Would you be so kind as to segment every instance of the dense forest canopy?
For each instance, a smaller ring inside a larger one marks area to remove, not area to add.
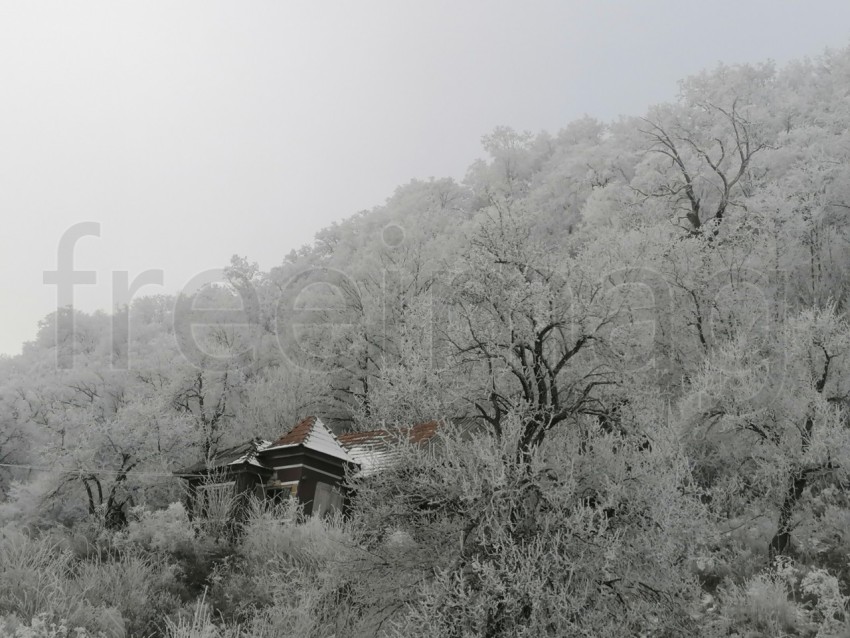
[[[19,545],[41,542],[35,530],[93,525],[126,540],[114,560],[131,561],[127,528],[191,525],[167,506],[182,497],[171,471],[254,436],[276,437],[306,414],[320,414],[339,431],[476,416],[483,432],[474,442],[447,432],[439,458],[409,449],[405,465],[358,484],[351,520],[298,524],[258,511],[235,551],[244,564],[220,563],[208,581],[219,615],[214,632],[249,627],[249,635],[557,636],[576,635],[848,635],[850,531],[847,473],[850,463],[850,322],[850,48],[777,68],[772,64],[721,66],[682,81],[677,101],[652,107],[643,115],[605,123],[586,116],[555,133],[534,134],[500,126],[481,139],[488,158],[472,162],[463,181],[433,178],[405,183],[383,204],[326,228],[268,272],[235,255],[221,281],[192,295],[141,297],[113,315],[62,309],[42,320],[37,338],[19,356],[0,359],[0,513]],[[88,600],[92,609],[118,608],[127,627],[153,627],[186,637],[177,620],[147,626],[116,602]],[[157,570],[179,553],[147,539],[145,569]],[[197,592],[186,590],[159,610],[174,619]],[[0,594],[0,613],[34,616],[49,609],[16,606]]]

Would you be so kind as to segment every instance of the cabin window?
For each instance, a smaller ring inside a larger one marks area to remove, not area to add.
[[[296,482],[283,484],[277,483],[266,488],[266,497],[271,503],[278,504],[283,503],[289,499],[297,497],[298,483]]]
[[[322,482],[317,482],[315,492],[313,507],[313,515],[323,515],[330,512],[341,511],[343,506],[343,495],[340,489],[336,486]]]

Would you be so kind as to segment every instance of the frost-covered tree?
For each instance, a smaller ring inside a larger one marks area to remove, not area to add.
[[[806,311],[790,319],[777,332],[763,337],[741,336],[716,350],[706,363],[684,405],[685,432],[698,473],[722,516],[731,517],[746,515],[765,516],[775,521],[775,531],[768,545],[772,556],[792,552],[794,529],[799,523],[803,500],[830,485],[843,485],[850,462],[850,431],[846,428],[847,366],[850,331],[845,318],[837,316],[833,307]]]

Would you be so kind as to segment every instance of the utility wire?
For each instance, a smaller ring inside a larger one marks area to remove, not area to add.
[[[0,463],[0,467],[41,471],[49,471],[73,474],[122,475],[147,476],[158,477],[185,478],[203,478],[206,474],[176,474],[168,472],[156,472],[136,470],[127,470],[127,471],[98,468],[47,466],[43,466],[20,464]]]

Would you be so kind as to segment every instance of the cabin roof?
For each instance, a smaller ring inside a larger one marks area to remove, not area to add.
[[[257,459],[258,453],[268,448],[272,443],[259,437],[232,447],[221,450],[208,459],[199,462],[184,469],[178,470],[175,474],[183,476],[208,473],[210,470],[223,469],[229,466],[236,466],[242,464],[247,464],[263,468],[267,467]]]
[[[264,451],[300,446],[350,463],[357,462],[348,452],[337,437],[318,417],[310,416],[300,422],[288,432],[269,445]]]
[[[300,447],[317,452],[344,462],[359,466],[359,472],[368,475],[376,472],[395,462],[401,455],[401,444],[427,445],[446,422],[433,420],[406,427],[396,427],[345,433],[336,436],[318,417],[309,416],[298,423],[290,430],[273,442],[258,438],[221,451],[207,461],[203,461],[174,473],[186,478],[207,473],[212,470],[244,465],[273,470],[275,464],[266,454],[273,451]],[[480,423],[475,417],[452,419],[453,424],[471,433]]]
[[[407,427],[386,429],[358,432],[351,432],[339,435],[339,441],[360,466],[362,473],[367,475],[375,472],[394,462],[400,454],[399,443],[406,442],[417,444],[425,444],[436,435],[441,422],[437,421],[430,421]]]

